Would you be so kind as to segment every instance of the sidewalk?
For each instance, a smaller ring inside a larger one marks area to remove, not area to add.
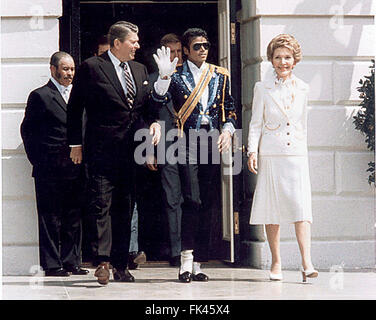
[[[2,299],[7,300],[193,300],[333,300],[376,300],[376,270],[353,272],[335,272],[321,271],[317,279],[308,279],[308,283],[302,283],[301,272],[291,270],[283,271],[284,280],[280,282],[273,282],[268,279],[268,270],[229,267],[223,264],[203,266],[203,270],[209,275],[210,281],[206,283],[193,282],[189,284],[180,283],[177,279],[177,268],[170,267],[166,264],[149,263],[136,270],[130,271],[136,279],[136,283],[122,283],[114,282],[111,275],[110,283],[106,286],[98,284],[94,275],[95,268],[91,268],[88,276],[55,277],[23,276],[2,276]]]

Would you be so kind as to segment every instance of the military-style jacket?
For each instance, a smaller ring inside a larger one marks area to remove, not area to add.
[[[236,112],[233,98],[229,92],[229,73],[227,69],[218,66],[214,66],[214,73],[208,85],[209,92],[208,97],[207,109],[204,111],[202,105],[199,101],[196,106],[184,124],[184,130],[191,129],[199,130],[201,126],[201,120],[205,114],[209,119],[210,129],[216,129],[220,130],[224,123],[232,123],[236,129]],[[188,63],[185,61],[182,66],[177,67],[176,71],[172,74],[169,88],[167,93],[163,96],[158,95],[154,88],[152,95],[152,99],[156,108],[169,108],[169,110],[176,118],[176,125],[178,126],[177,114],[188,98],[196,85],[192,73],[189,68]],[[170,100],[174,103],[169,104]]]

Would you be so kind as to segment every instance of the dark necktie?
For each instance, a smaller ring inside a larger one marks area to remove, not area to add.
[[[124,71],[124,74],[126,82],[127,94],[127,99],[130,106],[131,108],[133,105],[135,94],[135,89],[132,80],[127,64],[121,61],[120,66]]]

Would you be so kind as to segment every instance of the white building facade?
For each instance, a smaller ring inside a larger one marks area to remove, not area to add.
[[[312,254],[316,268],[329,268],[334,265],[341,265],[347,268],[373,268],[375,264],[375,216],[374,187],[368,185],[368,162],[373,161],[373,154],[367,150],[364,137],[354,129],[353,118],[359,107],[358,81],[369,73],[369,67],[374,54],[374,17],[376,10],[376,1],[337,0],[318,1],[300,0],[242,0],[242,10],[238,13],[241,31],[243,129],[248,127],[254,83],[263,79],[271,67],[266,57],[266,46],[275,35],[282,33],[292,33],[302,45],[303,60],[295,69],[296,75],[306,81],[311,87],[309,99],[309,155],[313,196]],[[50,77],[49,58],[52,53],[59,50],[59,18],[62,14],[62,0],[1,0],[1,63],[2,79],[1,84],[2,166],[2,250],[3,274],[30,274],[38,263],[38,239],[34,184],[31,175],[31,167],[25,154],[19,129],[28,95],[32,90],[46,83]],[[282,260],[285,268],[296,268],[301,264],[293,226],[282,226]],[[270,263],[270,256],[266,242],[251,243],[245,244],[255,252],[252,266],[266,269]]]

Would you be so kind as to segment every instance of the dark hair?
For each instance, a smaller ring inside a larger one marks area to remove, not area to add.
[[[99,37],[97,41],[97,47],[101,46],[99,45],[104,45],[109,44],[108,38],[107,35],[103,35]]]
[[[53,54],[50,59],[50,65],[52,65],[58,68],[60,60],[63,58],[71,58],[73,61],[73,59],[70,54],[67,53],[63,51],[58,51]]]
[[[118,21],[110,27],[110,28],[107,36],[109,44],[113,48],[115,39],[119,39],[122,43],[124,41],[130,31],[131,32],[138,33],[138,27],[135,25],[129,22],[123,21]]]
[[[209,41],[208,36],[205,30],[198,28],[189,28],[189,29],[185,31],[182,37],[182,46],[187,48],[188,49],[190,48],[190,44],[194,38],[198,37],[202,37],[206,38],[207,41]]]
[[[181,42],[180,38],[175,34],[174,33],[170,33],[165,35],[161,38],[160,43],[161,46],[165,46],[169,43],[177,43]]]

